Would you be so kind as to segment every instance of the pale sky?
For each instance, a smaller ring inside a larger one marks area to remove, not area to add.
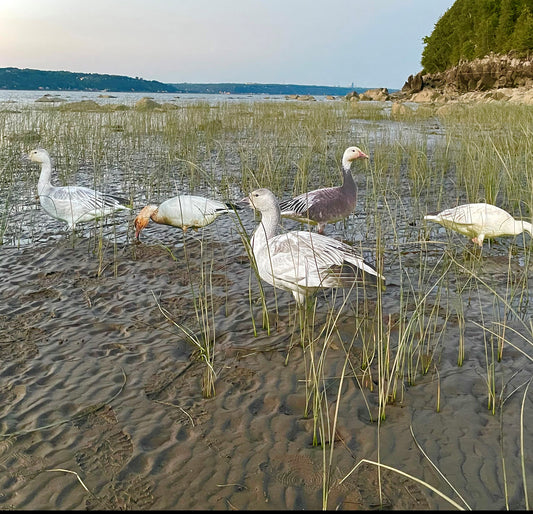
[[[424,37],[430,35],[436,22],[453,4],[455,0],[330,0],[326,2],[301,0],[0,0],[0,67],[11,67],[122,75],[170,83],[248,82],[340,86],[401,88],[409,76],[420,71]]]

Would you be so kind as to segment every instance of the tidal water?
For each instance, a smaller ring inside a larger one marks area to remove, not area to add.
[[[65,101],[74,102],[85,100],[92,100],[102,105],[121,103],[125,105],[132,106],[143,97],[148,97],[159,103],[165,103],[186,104],[201,101],[211,103],[216,103],[228,101],[261,101],[265,100],[276,101],[286,101],[286,95],[248,94],[207,94],[132,92],[104,92],[98,91],[92,92],[82,91],[22,90],[0,90],[0,104],[7,103],[19,105],[26,105],[31,104],[45,96],[57,100],[51,104]],[[313,97],[318,101],[327,101],[327,96],[318,95]]]

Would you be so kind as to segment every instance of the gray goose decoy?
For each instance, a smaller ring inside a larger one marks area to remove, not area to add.
[[[353,160],[369,157],[357,147],[353,146],[346,149],[342,157],[343,182],[340,186],[317,189],[280,202],[281,216],[314,225],[318,225],[318,233],[323,234],[327,223],[334,223],[347,217],[354,211],[357,199],[357,187],[351,174],[350,168]]]

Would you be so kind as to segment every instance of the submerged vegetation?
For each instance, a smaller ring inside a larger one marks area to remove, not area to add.
[[[519,218],[531,220],[533,213],[533,107],[500,104],[421,106],[393,118],[386,104],[337,102],[199,102],[167,109],[141,111],[133,109],[69,109],[69,105],[0,109],[0,232],[5,246],[18,247],[46,242],[43,227],[55,238],[62,230],[45,218],[34,202],[38,171],[20,157],[37,146],[47,149],[55,162],[55,183],[78,183],[127,196],[136,211],[148,201],[159,202],[179,192],[199,194],[218,199],[237,200],[253,189],[267,186],[279,199],[340,182],[339,164],[344,149],[355,144],[371,156],[369,163],[352,169],[360,191],[355,216],[328,229],[327,234],[359,246],[388,280],[386,291],[363,288],[319,294],[298,311],[284,292],[259,284],[252,272],[224,278],[224,259],[214,253],[201,233],[200,272],[190,273],[189,323],[175,320],[161,297],[153,303],[165,315],[174,338],[188,342],[206,368],[201,389],[207,399],[216,395],[217,374],[222,367],[215,342],[228,330],[225,319],[240,300],[249,316],[249,346],[259,333],[288,333],[287,362],[299,348],[305,358],[305,416],[313,420],[312,444],[324,451],[322,488],[323,508],[331,508],[327,495],[336,482],[340,446],[336,441],[338,420],[349,407],[342,402],[347,381],[357,383],[368,418],[380,431],[392,406],[409,403],[408,389],[428,380],[436,385],[431,404],[437,413],[442,409],[440,377],[443,354],[453,351],[458,377],[469,354],[471,335],[483,341],[487,367],[477,372],[484,377],[486,406],[493,415],[504,410],[504,387],[521,388],[505,372],[506,348],[512,348],[529,362],[533,361],[533,324],[531,316],[531,242],[528,234],[496,241],[481,252],[468,239],[422,221],[424,214],[463,203],[486,201],[500,206]],[[236,219],[234,237],[224,241],[230,253],[246,254],[245,241],[256,226],[241,213]],[[113,245],[133,245],[131,229],[123,218],[111,233]],[[195,264],[180,233],[181,248],[168,247],[169,252],[183,251],[182,266],[191,269]],[[85,229],[95,240],[95,255],[99,256],[110,235]],[[250,292],[244,300],[231,297],[234,289]],[[225,288],[226,298],[214,295],[216,287]],[[342,468],[346,480],[351,470]],[[336,365],[327,364],[334,354]],[[376,391],[377,402],[368,399]],[[527,505],[527,489],[521,506]]]

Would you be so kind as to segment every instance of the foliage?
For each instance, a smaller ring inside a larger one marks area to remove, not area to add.
[[[503,54],[511,53],[520,57],[529,55],[533,49],[533,0],[457,0],[437,22],[431,35],[424,38],[424,48],[421,61],[425,72],[431,73],[443,71],[458,64],[462,60],[470,60],[481,58],[490,53]]]

